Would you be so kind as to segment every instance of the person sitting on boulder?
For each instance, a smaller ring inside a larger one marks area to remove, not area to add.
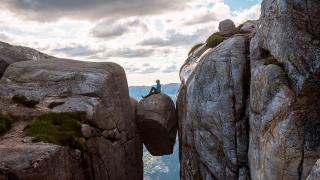
[[[146,98],[154,94],[158,94],[161,93],[161,87],[160,80],[156,80],[156,84],[155,87],[152,87],[148,95],[144,96],[142,96],[142,98]]]

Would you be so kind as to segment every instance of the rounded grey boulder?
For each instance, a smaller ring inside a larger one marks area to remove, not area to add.
[[[160,94],[156,94],[144,99],[139,102],[137,110],[137,120],[138,128],[142,137],[143,142],[147,149],[152,155],[157,156],[172,154],[175,142],[177,130],[177,120],[175,112],[175,105],[169,96],[161,93]]]
[[[227,19],[225,20],[220,22],[219,25],[219,32],[220,34],[225,36],[229,36],[233,35],[236,31],[237,29],[233,21],[229,19]]]

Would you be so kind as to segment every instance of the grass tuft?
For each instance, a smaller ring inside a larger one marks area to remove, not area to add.
[[[85,144],[86,142],[82,134],[81,130],[81,126],[80,122],[83,117],[84,113],[80,112],[78,113],[68,112],[63,113],[50,113],[42,115],[34,119],[32,123],[27,127],[25,131],[28,136],[34,137],[33,142],[40,142],[51,143],[63,146],[68,146],[76,149],[85,150],[86,148]]]
[[[26,107],[33,108],[39,103],[39,101],[31,100],[30,100],[25,96],[17,94],[18,95],[14,95],[12,98],[13,101],[17,103],[21,104]]]
[[[9,115],[5,113],[0,113],[0,134],[2,134],[9,130],[9,128],[10,128],[13,121],[13,120],[10,115]]]
[[[205,43],[198,43],[200,44],[195,44],[191,49],[188,54],[188,56],[189,56],[194,53],[195,49],[196,50],[204,44]]]
[[[208,47],[213,48],[215,47],[225,40],[225,37],[220,35],[218,34],[220,33],[215,33],[211,35],[206,41]]]

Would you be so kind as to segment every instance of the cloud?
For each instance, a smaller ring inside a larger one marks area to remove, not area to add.
[[[146,68],[139,72],[140,73],[145,74],[154,73],[160,70],[162,68],[158,67],[148,67],[150,68]]]
[[[4,33],[0,33],[0,41],[2,41],[9,42],[13,40],[13,39],[6,34]]]
[[[177,72],[175,71],[177,71],[177,67],[174,63],[173,65],[166,67],[166,69],[161,72],[167,73]]]
[[[39,21],[50,21],[65,17],[81,19],[99,19],[109,17],[118,18],[130,16],[137,16],[142,15],[157,14],[167,12],[171,10],[181,10],[187,7],[187,4],[190,0],[143,0],[72,0],[0,0],[0,7],[3,9],[8,9],[18,15],[28,19]]]
[[[103,51],[101,50],[95,50],[91,48],[88,46],[78,45],[74,44],[69,46],[53,49],[52,52],[57,53],[62,53],[67,56],[72,57],[84,57],[96,54],[97,53]]]
[[[146,39],[139,43],[139,45],[148,46],[162,47],[165,46],[190,46],[190,44],[193,44],[202,40],[202,34],[204,33],[203,30],[199,31],[194,32],[196,33],[190,34],[185,34],[178,32],[174,30],[170,30],[166,32],[168,33],[167,34],[166,38],[156,37],[154,37]]]
[[[103,57],[108,58],[113,57],[130,58],[136,58],[149,57],[154,54],[154,50],[150,49],[142,48],[135,49],[125,48],[119,48],[121,49],[111,50],[103,54]]]
[[[124,21],[122,21],[111,24],[110,21],[107,20],[95,26],[91,31],[91,33],[94,37],[107,39],[110,38],[123,35],[124,34],[134,30],[139,30],[143,32],[147,32],[148,30],[148,28],[146,24],[140,20],[136,19],[131,20]]]
[[[190,19],[188,19],[185,23],[184,21],[184,25],[193,25],[200,24],[209,23],[213,21],[217,21],[218,20],[216,16],[213,12],[207,11],[206,13],[200,14],[195,16]]]

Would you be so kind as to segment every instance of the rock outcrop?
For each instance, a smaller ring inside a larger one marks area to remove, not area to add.
[[[28,179],[45,179],[50,176],[54,179],[99,179],[103,180],[134,179],[139,180],[143,179],[142,148],[142,143],[134,122],[135,116],[133,107],[131,106],[126,77],[124,71],[119,65],[112,63],[93,63],[53,58],[48,60],[19,62],[9,65],[0,82],[0,95],[2,99],[17,95],[39,103],[32,109],[15,104],[9,100],[7,104],[1,105],[1,111],[7,112],[13,115],[16,122],[8,133],[0,138],[0,156],[10,155],[0,159],[0,174],[7,178]],[[85,112],[86,116],[81,129],[86,140],[86,152],[60,146],[42,143],[34,143],[21,131],[30,123],[30,119],[24,119],[27,115],[16,108],[24,108],[25,113],[36,111],[35,116],[49,112]]]
[[[156,94],[142,100],[138,103],[137,112],[137,122],[138,128],[142,137],[143,142],[147,149],[152,155],[156,156],[172,154],[174,145],[175,143],[178,126],[177,121],[174,102],[172,101],[170,97],[164,94],[160,93],[161,94]]]
[[[306,179],[307,180],[316,180],[320,179],[320,160],[318,160],[315,164],[313,168],[312,169],[311,173],[309,175]]]
[[[249,72],[247,55],[248,35],[236,35],[212,49],[208,49],[204,46],[199,48],[193,56],[198,58],[189,57],[189,58],[182,68],[180,73],[183,84],[179,93],[177,104],[179,119],[180,155],[181,169],[181,179],[235,179],[248,177],[247,150],[248,141],[246,124],[247,120],[245,115],[246,103],[247,86],[244,82],[248,79],[247,73]]]
[[[276,179],[280,180],[313,178],[317,176],[317,161],[320,155],[320,140],[319,136],[320,122],[320,103],[319,99],[320,95],[320,20],[317,16],[320,12],[320,3],[316,0],[301,1],[274,0],[264,0],[262,4],[262,12],[259,21],[249,21],[237,28],[241,35],[232,33],[229,38],[211,50],[204,45],[196,49],[181,68],[180,75],[182,84],[177,101],[177,109],[179,116],[179,130],[181,173],[181,179],[244,179],[263,180]],[[224,29],[227,35],[229,29],[233,29],[231,24],[222,28],[224,21],[219,29]]]
[[[230,36],[234,34],[235,32],[236,34],[237,29],[233,21],[229,19],[222,21],[219,23],[219,34],[226,36]]]
[[[0,79],[1,77],[5,71],[6,68],[11,64],[16,62],[32,60],[44,60],[52,57],[48,55],[40,52],[36,50],[26,47],[18,46],[14,46],[0,41]]]
[[[313,165],[320,157],[320,141],[319,137],[320,123],[320,103],[319,99],[320,95],[320,41],[319,37],[320,33],[320,20],[318,16],[320,12],[320,4],[318,0],[298,1],[292,1],[282,0],[278,1],[264,0],[262,4],[262,11],[259,24],[256,35],[251,42],[251,52],[250,54],[251,64],[250,129],[250,137],[249,156],[252,179],[305,179],[308,175]]]

